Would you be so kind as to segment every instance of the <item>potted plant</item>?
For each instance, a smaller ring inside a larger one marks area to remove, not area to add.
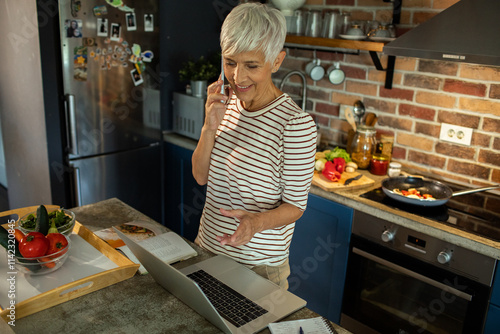
[[[206,95],[208,80],[216,80],[219,71],[216,65],[214,64],[202,56],[196,61],[190,60],[184,63],[182,67],[179,71],[179,76],[181,81],[190,81],[192,93],[193,96],[202,97]]]

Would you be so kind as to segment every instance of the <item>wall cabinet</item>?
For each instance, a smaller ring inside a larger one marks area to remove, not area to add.
[[[485,329],[484,330],[484,334],[495,334],[499,332],[500,324],[500,268],[497,261],[497,266],[490,303],[486,321]]]
[[[195,239],[197,234],[201,215],[205,202],[206,187],[198,185],[194,179],[191,172],[192,168],[191,158],[193,151],[170,143],[165,143],[164,147],[165,161],[165,200],[165,225],[172,230],[191,241]]]
[[[307,301],[307,307],[332,321],[339,323],[342,303],[344,282],[345,278],[353,214],[353,209],[312,194],[310,194],[307,208],[302,217],[297,221],[290,251],[290,260],[291,274],[289,278],[289,290]]]

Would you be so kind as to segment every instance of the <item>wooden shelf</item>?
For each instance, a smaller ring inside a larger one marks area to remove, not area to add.
[[[340,39],[332,39],[303,36],[291,35],[287,35],[285,42],[285,47],[292,47],[310,49],[315,50],[338,51],[342,52],[344,50],[358,50],[368,51],[377,70],[384,71],[386,72],[385,88],[390,89],[392,88],[392,84],[395,61],[395,56],[388,56],[387,68],[383,68],[377,53],[379,52],[383,52],[383,48],[386,43],[367,41],[359,41]]]
[[[300,45],[306,48],[322,47],[329,48],[335,48],[348,49],[369,51],[382,52],[383,50],[384,43],[368,41],[359,41],[340,39],[334,39],[322,38],[303,36],[291,35],[287,35],[285,42],[285,44],[293,44]]]

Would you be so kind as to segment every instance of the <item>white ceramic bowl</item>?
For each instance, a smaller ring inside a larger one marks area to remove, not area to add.
[[[277,8],[286,16],[291,16],[293,15],[295,10],[300,8],[301,7],[305,4],[306,0],[271,0],[272,4]]]

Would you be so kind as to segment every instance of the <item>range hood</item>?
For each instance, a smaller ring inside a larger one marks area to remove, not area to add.
[[[462,0],[441,12],[434,17],[404,34],[400,37],[384,46],[383,53],[388,55],[461,62],[488,65],[500,66],[500,0]]]

